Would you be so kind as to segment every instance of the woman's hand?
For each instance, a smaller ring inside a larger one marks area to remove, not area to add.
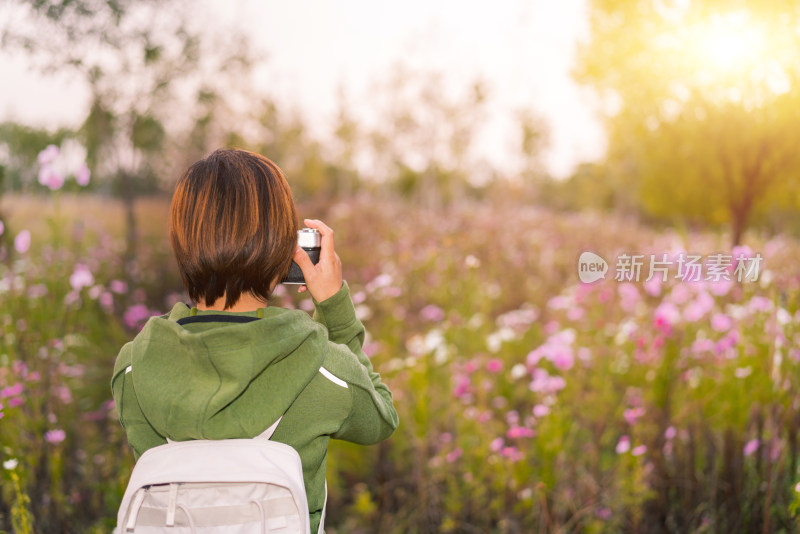
[[[319,220],[305,219],[304,223],[309,227],[318,230],[321,236],[321,243],[320,260],[315,266],[304,249],[298,246],[295,251],[294,260],[298,265],[303,273],[305,285],[300,287],[299,292],[305,291],[306,287],[316,301],[321,302],[336,294],[341,288],[343,284],[341,260],[335,252],[333,230]]]

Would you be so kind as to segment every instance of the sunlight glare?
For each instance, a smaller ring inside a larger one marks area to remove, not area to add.
[[[748,20],[747,14],[733,13],[722,16],[717,16],[712,19],[710,25],[701,30],[698,45],[700,58],[706,65],[718,73],[747,72],[756,63],[765,59],[766,47],[766,38],[761,28],[754,25]]]

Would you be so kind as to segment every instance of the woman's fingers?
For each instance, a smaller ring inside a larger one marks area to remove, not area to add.
[[[320,233],[321,241],[320,262],[314,266],[305,251],[301,249],[295,252],[295,260],[303,272],[308,292],[319,302],[323,301],[337,293],[341,288],[343,283],[341,262],[334,249],[333,230],[321,221],[313,219],[304,219],[305,224],[309,227],[315,229]]]
[[[316,273],[315,266],[306,251],[301,247],[297,246],[294,255],[294,260],[300,268],[306,281],[313,279]]]
[[[334,244],[334,231],[324,223],[322,221],[313,219],[305,219],[304,221],[307,226],[315,229],[320,233],[321,239],[321,251],[320,258],[329,262],[333,261],[335,253]]]

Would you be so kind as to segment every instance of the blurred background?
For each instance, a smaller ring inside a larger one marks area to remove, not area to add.
[[[781,0],[606,0],[386,3],[347,1],[7,0],[0,7],[0,476],[0,532],[110,532],[134,460],[109,395],[111,372],[118,349],[152,317],[186,300],[166,237],[171,190],[182,169],[220,146],[244,147],[273,159],[287,175],[302,217],[321,218],[337,230],[337,245],[359,315],[369,333],[365,349],[393,392],[402,425],[391,439],[371,449],[333,441],[328,459],[328,532],[586,532],[590,533],[797,532],[799,523],[800,333],[798,305],[800,234],[800,2]],[[604,279],[582,284],[578,257],[590,251],[609,262]],[[279,286],[272,304],[311,310],[310,300]],[[684,276],[688,257],[697,258],[698,276]],[[640,256],[640,274],[625,267]],[[742,264],[759,268],[741,277]]]

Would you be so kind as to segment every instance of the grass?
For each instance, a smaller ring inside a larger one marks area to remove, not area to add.
[[[369,448],[333,441],[329,456],[329,532],[797,532],[797,435],[800,424],[800,336],[798,306],[800,244],[787,236],[749,236],[751,251],[765,258],[760,280],[754,283],[687,283],[673,278],[659,285],[612,280],[619,254],[728,253],[726,235],[649,229],[636,221],[605,214],[556,212],[507,200],[456,203],[435,212],[400,200],[359,195],[330,205],[301,203],[301,215],[321,218],[336,229],[336,242],[359,314],[370,333],[365,348],[393,392],[402,424],[391,440]],[[137,331],[125,324],[125,313],[135,306],[162,313],[176,299],[184,298],[166,239],[167,199],[149,198],[136,202],[140,241],[134,270],[124,268],[124,210],[121,202],[92,196],[3,197],[7,260],[0,269],[4,313],[0,316],[1,460],[19,462],[3,472],[0,529],[26,531],[21,522],[30,521],[35,532],[109,531],[133,461],[109,398],[108,381],[116,350]],[[609,260],[611,277],[588,286],[577,280],[577,258],[588,249]],[[307,308],[305,297],[280,288],[273,304]],[[32,232],[30,252],[11,253],[11,238],[24,228]],[[69,279],[79,264],[92,273],[93,283],[76,291]],[[114,291],[114,280],[127,282],[127,292]]]

